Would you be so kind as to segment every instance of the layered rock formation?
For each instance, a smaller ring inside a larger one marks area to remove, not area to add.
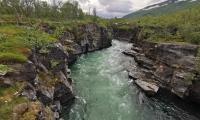
[[[197,45],[186,44],[166,43],[162,43],[148,42],[147,38],[143,33],[142,27],[136,26],[132,28],[127,29],[128,31],[121,29],[121,25],[118,26],[116,25],[113,30],[114,37],[117,39],[128,41],[134,44],[131,50],[127,50],[122,53],[130,56],[134,58],[138,66],[137,70],[134,68],[129,69],[129,75],[131,79],[135,80],[135,83],[145,91],[148,95],[152,95],[156,93],[158,88],[163,88],[168,90],[172,93],[183,99],[186,99],[200,104],[200,92],[199,57],[199,46]],[[173,35],[173,30],[172,33]]]
[[[27,113],[31,110],[30,106],[37,103],[37,113],[35,113],[38,119],[44,120],[45,119],[57,119],[61,118],[60,114],[65,107],[69,111],[71,106],[75,98],[72,87],[73,80],[70,77],[70,70],[68,69],[68,65],[74,62],[78,55],[108,47],[111,45],[111,39],[108,32],[106,28],[102,28],[95,24],[88,24],[77,27],[77,32],[65,31],[61,37],[60,37],[59,41],[53,44],[32,50],[27,62],[22,64],[16,63],[8,64],[9,68],[13,69],[0,75],[0,87],[11,87],[19,83],[22,88],[17,91],[16,96],[25,96],[28,100],[34,102],[28,105],[23,103],[17,107],[23,106],[27,106],[27,109],[23,109],[18,111],[14,110],[14,115],[17,116],[16,119],[20,116],[22,116]],[[46,26],[41,26],[44,31],[50,34],[55,31]],[[51,112],[47,112],[47,108],[49,108]]]
[[[61,37],[60,40],[61,44],[65,46],[72,46],[72,48],[71,50],[67,50],[69,54],[68,62],[71,64],[74,60],[75,61],[77,56],[83,53],[91,52],[105,48],[111,46],[112,35],[111,34],[106,28],[100,27],[96,24],[88,24],[86,25],[81,26],[75,31],[65,31]]]
[[[113,35],[114,39],[117,39],[118,40],[131,42],[138,41],[139,37],[139,36],[141,29],[139,26],[135,26],[132,28],[122,28],[124,27],[120,28],[122,27],[116,27],[119,25],[115,25],[114,27],[113,25]]]
[[[132,73],[132,69],[129,73],[130,77],[136,79],[134,80],[139,80],[144,81],[150,84],[156,85],[157,87],[164,88],[170,91],[178,96],[183,99],[189,99],[193,101],[194,102],[199,103],[200,99],[199,98],[200,94],[199,83],[199,73],[197,69],[198,52],[199,46],[186,44],[182,44],[160,43],[147,42],[147,41],[138,42],[136,41],[132,49],[133,50],[128,50],[124,52],[126,54],[134,57],[135,60],[138,65],[138,74]],[[156,89],[152,88],[154,87],[148,86],[150,87],[152,92],[156,93]],[[143,88],[142,86],[139,87]]]

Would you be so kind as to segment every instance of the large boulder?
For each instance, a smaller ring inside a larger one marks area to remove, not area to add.
[[[72,92],[70,88],[68,88],[65,84],[61,83],[57,83],[56,87],[55,85],[54,96],[54,101],[60,101],[61,105],[66,105],[70,103],[68,102],[72,102],[70,101],[75,99],[75,97]]]

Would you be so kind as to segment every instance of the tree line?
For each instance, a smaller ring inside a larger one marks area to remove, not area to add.
[[[84,18],[85,15],[80,7],[78,2],[73,0],[69,0],[65,2],[64,2],[57,0],[51,0],[51,2],[44,1],[40,0],[0,0],[0,15],[13,15],[18,19],[23,18],[21,17],[36,18],[45,18],[54,20],[59,19],[80,19]]]

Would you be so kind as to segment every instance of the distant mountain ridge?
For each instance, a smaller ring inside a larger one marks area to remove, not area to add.
[[[162,2],[151,5],[137,11],[129,14],[123,17],[124,18],[135,18],[147,16],[157,16],[165,14],[171,13],[182,10],[193,7],[194,6],[198,4],[200,5],[200,0],[169,0]]]

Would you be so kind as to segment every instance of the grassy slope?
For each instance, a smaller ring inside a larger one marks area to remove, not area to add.
[[[143,30],[145,30],[148,31],[144,34],[149,34],[149,40],[165,42],[170,41],[179,42],[183,42],[195,44],[200,44],[200,20],[199,22],[200,17],[199,12],[200,14],[200,5],[199,5],[195,7],[187,10],[182,11],[168,15],[166,15],[158,17],[148,17],[137,20],[137,23],[142,26],[146,26],[143,28],[147,28]],[[161,28],[156,30],[157,29],[152,30],[147,26],[151,26],[159,28]]]
[[[90,18],[78,21],[79,20],[69,21],[53,21],[43,20],[29,19],[27,18],[23,20],[24,21],[19,24],[24,24],[20,26],[15,24],[18,23],[15,21],[13,16],[9,16],[3,15],[5,16],[0,16],[0,62],[2,63],[15,62],[25,62],[30,51],[32,49],[36,47],[41,47],[56,41],[62,33],[62,32],[67,30],[72,31],[76,29],[79,26],[84,24],[93,23],[93,22],[92,18]],[[39,24],[43,24],[43,23],[47,24],[56,30],[54,34],[50,35],[38,29]],[[107,20],[105,20],[98,18],[96,22],[99,26],[106,27],[108,23]]]
[[[196,5],[198,6],[188,9],[174,13],[155,17],[144,17],[137,19],[125,19],[113,20],[113,23],[121,23],[120,27],[126,29],[127,29],[136,25],[142,27],[142,31],[140,34],[141,39],[143,39],[156,42],[174,42],[185,43],[200,44],[200,13],[200,5]]]
[[[22,63],[23,63],[27,61],[32,49],[41,48],[45,47],[52,44],[53,43],[57,42],[58,38],[62,35],[63,32],[67,30],[72,31],[76,30],[78,26],[79,26],[90,23],[94,23],[94,22],[93,18],[87,17],[86,19],[82,20],[60,21],[51,21],[43,19],[41,20],[31,18],[23,18],[20,23],[17,24],[17,23],[14,16],[5,15],[1,15],[3,16],[0,16],[0,75],[5,75],[8,71],[12,71],[13,69],[9,67],[8,68],[9,64]],[[20,91],[18,85],[14,85],[14,86],[7,88],[0,88],[0,115],[2,120],[7,120],[12,118],[12,111],[15,106],[25,102],[26,104],[27,100],[21,97],[18,97],[14,95],[15,93]],[[48,24],[48,26],[50,26],[55,30],[54,34],[48,34],[41,30],[39,26],[44,24]],[[110,23],[106,20],[102,20],[104,19],[97,18],[95,22],[97,24],[102,27],[107,27],[108,23]],[[54,84],[48,79],[44,82],[48,85]],[[28,113],[27,118],[30,118],[30,115]],[[45,77],[47,76],[46,74]]]
[[[168,14],[179,11],[189,8],[191,8],[197,5],[198,4],[200,4],[200,1],[198,0],[193,2],[189,1],[183,1],[176,3],[171,3],[165,6],[159,7],[160,8],[155,8],[148,10],[142,10],[142,9],[138,11],[132,13],[125,16],[123,17],[126,18],[137,18],[147,16],[158,16],[166,14]]]
[[[28,54],[29,56],[30,51],[33,47],[37,47],[42,45],[43,44],[47,44],[47,43],[55,41],[56,39],[49,35],[43,32],[41,32],[33,28],[23,26],[11,25],[1,25],[0,28],[0,61],[1,63],[22,62],[26,62],[27,58]]]

